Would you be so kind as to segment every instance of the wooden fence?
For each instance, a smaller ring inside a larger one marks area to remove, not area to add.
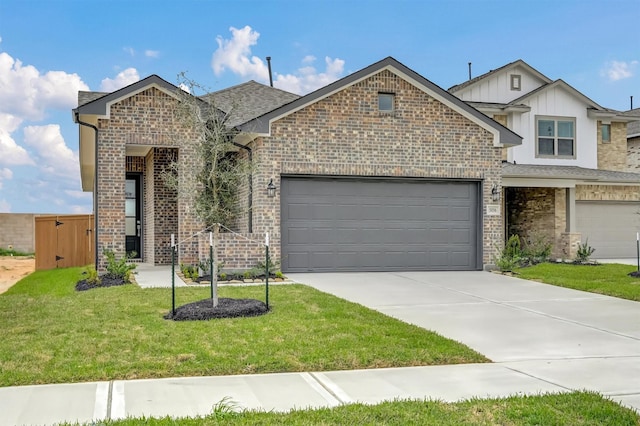
[[[58,267],[84,266],[93,263],[95,259],[94,252],[94,234],[93,230],[94,224],[93,215],[61,215],[57,216],[35,217],[35,244],[36,270],[52,269]]]

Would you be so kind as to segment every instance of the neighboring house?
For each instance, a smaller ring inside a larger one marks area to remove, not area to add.
[[[586,242],[595,249],[594,258],[634,257],[636,253],[636,233],[640,228],[640,174],[630,173],[627,155],[627,124],[639,119],[628,114],[602,107],[562,80],[551,80],[520,59],[451,88],[449,92],[506,126],[523,137],[523,144],[503,150],[502,183],[504,188],[505,228],[507,235],[518,234],[526,243],[536,239],[546,239],[553,244],[553,256],[573,258],[576,253],[577,244]]]
[[[238,234],[222,233],[215,249],[227,268],[249,267],[263,256],[263,247],[244,238],[261,241],[269,232],[273,256],[281,260],[282,271],[476,270],[492,263],[497,247],[504,242],[503,218],[498,197],[502,182],[501,156],[503,148],[520,145],[521,137],[410,69],[389,57],[305,96],[301,97],[252,82],[202,97],[224,111],[234,106],[230,122],[239,132],[235,140],[240,147],[237,156],[255,163],[250,182],[241,189],[244,214],[235,226]],[[176,202],[176,193],[164,187],[158,173],[172,159],[178,159],[181,182],[193,179],[194,152],[171,133],[187,141],[192,130],[171,124],[171,106],[178,88],[154,75],[110,94],[81,94],[73,117],[80,126],[80,159],[83,189],[94,193],[97,227],[96,254],[110,248],[120,255],[134,247],[145,263],[164,264],[170,263],[170,233],[183,242],[202,228],[189,202]],[[193,263],[204,248],[189,242],[179,245],[180,262]],[[270,181],[278,188],[273,198],[266,190]]]
[[[635,172],[640,172],[640,108],[636,108],[625,112],[624,115],[636,118],[638,121],[628,123],[627,128],[627,137],[628,159],[628,171]]]

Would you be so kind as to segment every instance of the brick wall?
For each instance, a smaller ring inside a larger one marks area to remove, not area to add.
[[[505,192],[508,215],[507,219],[508,235],[518,235],[523,245],[534,238],[543,237],[556,246],[558,242],[557,232],[561,226],[561,232],[565,232],[564,219],[561,213],[556,218],[556,205],[560,205],[564,208],[563,199],[556,203],[556,189],[552,188],[507,188]]]
[[[38,215],[28,213],[24,214],[20,213],[0,213],[0,247],[8,250],[11,245],[14,250],[26,253],[35,253],[35,222],[34,218]]]
[[[627,146],[627,164],[626,171],[640,173],[640,137],[628,139]]]
[[[151,88],[112,105],[109,119],[99,119],[98,168],[97,194],[98,199],[99,249],[112,249],[118,257],[124,255],[125,243],[124,198],[126,163],[126,147],[138,145],[153,148],[145,159],[146,170],[144,174],[144,228],[145,235],[143,251],[146,260],[161,264],[170,262],[169,235],[175,232],[178,240],[182,241],[201,229],[202,225],[195,216],[192,191],[180,191],[173,193],[167,189],[158,174],[169,158],[177,156],[179,164],[179,179],[181,187],[187,187],[187,183],[192,181],[199,159],[194,155],[193,134],[190,128],[177,119],[174,114],[176,99],[155,88]],[[182,244],[179,254],[180,258],[189,264],[197,257],[197,242]],[[99,270],[104,268],[104,258],[100,256]]]
[[[611,122],[611,139],[610,143],[602,143],[601,125],[601,121],[597,121],[597,142],[598,164],[598,168],[603,170],[624,171],[627,169],[627,140],[626,123]]]
[[[634,186],[595,185],[580,185],[576,187],[576,200],[581,201],[640,201],[640,187]]]
[[[484,204],[492,204],[490,191],[493,184],[501,186],[500,164],[501,149],[493,147],[493,135],[397,76],[386,70],[285,117],[272,124],[270,137],[257,139],[252,146],[260,166],[254,176],[254,232],[262,234],[267,231],[279,241],[280,227],[280,193],[274,198],[268,198],[265,189],[271,177],[279,189],[281,174],[346,175],[387,177],[428,177],[484,180],[482,200]],[[502,216],[483,216],[483,259],[485,264],[491,263],[496,246],[503,244]],[[395,93],[395,111],[391,113],[379,113],[378,106],[378,92]]]

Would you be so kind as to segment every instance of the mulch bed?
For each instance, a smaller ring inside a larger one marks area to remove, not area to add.
[[[634,271],[630,273],[627,275],[633,277],[637,278],[640,278],[640,271]]]
[[[183,305],[177,308],[174,316],[170,311],[162,318],[176,321],[199,320],[206,320],[222,318],[251,317],[263,315],[268,312],[266,304],[261,301],[253,299],[244,299],[222,298],[218,298],[218,306],[214,308],[212,304],[212,299],[208,298],[195,302]]]
[[[90,283],[85,280],[78,281],[75,287],[76,291],[84,291],[97,288],[118,286],[127,284],[122,278],[116,277],[109,274],[106,274],[100,277],[100,283]]]

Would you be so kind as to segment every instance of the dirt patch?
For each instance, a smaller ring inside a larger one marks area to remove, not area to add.
[[[27,256],[0,256],[0,294],[6,291],[18,281],[31,273],[35,271],[35,258]]]

